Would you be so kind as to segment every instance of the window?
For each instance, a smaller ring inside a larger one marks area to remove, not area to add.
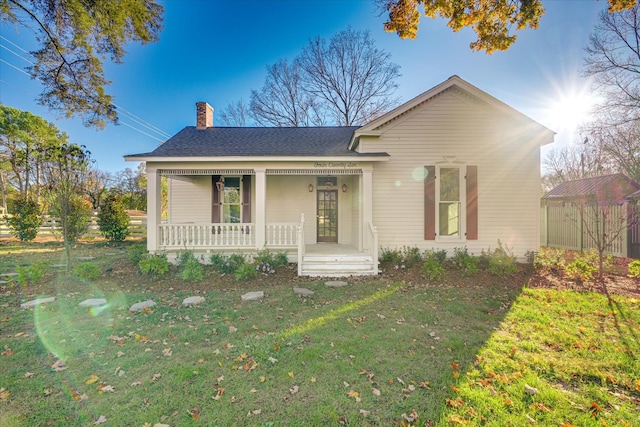
[[[424,188],[424,240],[447,239],[455,239],[478,240],[478,191],[477,166],[468,165],[464,167],[452,166],[432,166],[425,166],[426,174]]]
[[[224,177],[224,191],[222,203],[222,223],[240,223],[242,218],[241,214],[240,181],[240,177]]]
[[[460,237],[461,227],[461,201],[460,197],[461,193],[460,185],[461,181],[460,176],[460,168],[454,167],[444,167],[440,169],[438,215],[439,222],[438,227],[440,237]]]

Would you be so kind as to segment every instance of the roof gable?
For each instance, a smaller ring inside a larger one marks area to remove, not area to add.
[[[552,143],[555,133],[549,129],[527,116],[457,76],[455,75],[445,81],[412,99],[393,110],[366,125],[359,128],[354,133],[349,146],[350,149],[355,149],[358,144],[358,138],[361,136],[379,136],[382,132],[382,128],[417,108],[429,102],[441,94],[453,88],[457,89],[461,92],[477,99],[494,107],[508,115],[520,120],[525,120],[536,126],[538,132],[545,134],[541,144]]]

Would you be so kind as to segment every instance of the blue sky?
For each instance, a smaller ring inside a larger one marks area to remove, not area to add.
[[[250,90],[262,87],[266,67],[281,58],[292,59],[310,39],[318,35],[328,39],[333,34],[350,26],[358,30],[370,30],[378,47],[390,52],[392,61],[402,66],[397,95],[407,101],[455,74],[557,132],[555,148],[575,141],[571,130],[589,103],[588,83],[581,75],[584,49],[600,13],[608,7],[605,0],[547,0],[543,2],[547,10],[537,30],[520,31],[516,42],[509,51],[490,54],[471,51],[468,46],[475,38],[470,30],[453,33],[443,20],[422,19],[418,39],[404,40],[383,30],[384,16],[380,16],[371,0],[165,0],[165,27],[159,42],[144,46],[130,45],[123,64],[106,66],[107,78],[113,82],[107,90],[116,97],[114,103],[136,117],[121,115],[122,125],[109,125],[102,131],[82,127],[80,118],[67,119],[34,103],[40,91],[40,85],[13,67],[24,68],[30,56],[19,49],[34,50],[35,44],[31,30],[1,22],[0,30],[0,102],[42,116],[70,135],[70,141],[88,146],[98,168],[113,172],[138,165],[123,161],[123,155],[151,151],[166,137],[195,122],[195,101],[206,101],[220,112],[229,102],[249,98]]]

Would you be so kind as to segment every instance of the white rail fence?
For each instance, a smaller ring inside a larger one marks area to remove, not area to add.
[[[60,219],[49,216],[43,216],[43,223],[38,232],[38,236],[51,236],[60,237],[61,235]],[[130,237],[146,237],[146,230],[147,220],[146,216],[130,216],[129,227]],[[100,237],[99,229],[96,216],[95,215],[91,217],[87,233],[82,237],[87,237],[91,238]],[[12,237],[11,230],[4,218],[0,217],[0,238]]]

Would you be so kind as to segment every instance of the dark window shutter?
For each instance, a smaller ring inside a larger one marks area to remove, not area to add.
[[[436,236],[435,223],[436,208],[435,179],[435,166],[425,166],[426,172],[426,177],[424,181],[424,240],[435,240]]]
[[[221,209],[220,208],[221,203],[220,198],[220,192],[218,191],[216,183],[220,180],[221,176],[219,175],[212,175],[212,213],[211,217],[212,219],[212,223],[220,223],[220,213]]]
[[[466,240],[478,240],[478,199],[477,176],[477,166],[467,166],[466,171]]]
[[[242,223],[251,223],[251,175],[244,175],[242,179]]]

